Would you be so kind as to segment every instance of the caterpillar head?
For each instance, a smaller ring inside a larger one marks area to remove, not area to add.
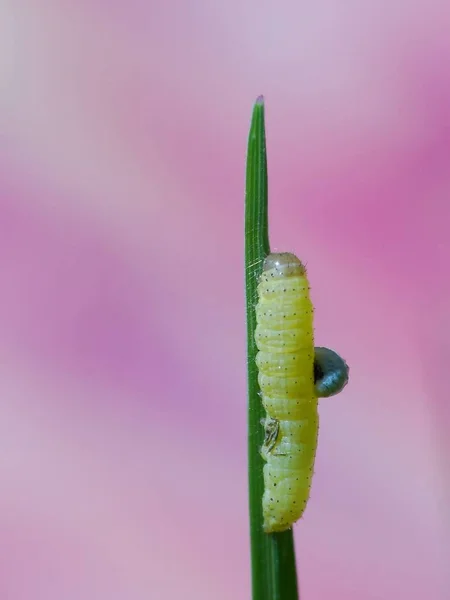
[[[345,361],[335,352],[330,349],[322,347],[315,347],[314,368],[314,379],[316,392],[318,397],[328,397],[333,396],[341,392],[348,382],[349,378],[349,368]]]
[[[270,253],[265,259],[263,265],[263,272],[271,271],[271,277],[287,277],[291,276],[304,275],[306,271],[305,267],[298,257],[291,253],[286,252],[282,253]]]

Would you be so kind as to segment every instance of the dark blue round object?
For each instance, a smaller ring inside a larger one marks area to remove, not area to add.
[[[315,389],[318,397],[329,397],[338,394],[347,385],[349,377],[349,368],[345,361],[334,351],[330,349],[322,347],[315,347],[314,370],[314,375]]]

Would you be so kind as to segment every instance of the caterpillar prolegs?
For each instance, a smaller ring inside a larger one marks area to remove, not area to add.
[[[348,367],[336,353],[326,348],[314,348],[313,313],[305,267],[295,255],[289,253],[269,254],[265,260],[258,288],[258,303],[256,307],[257,324],[255,338],[258,351],[256,359],[259,372],[258,378],[266,417],[263,423],[265,430],[265,441],[261,451],[264,461],[263,527],[267,533],[287,530],[302,516],[309,498],[317,444],[318,428],[318,397],[336,395],[348,382]]]

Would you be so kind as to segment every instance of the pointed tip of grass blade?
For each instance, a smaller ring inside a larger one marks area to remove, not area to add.
[[[246,205],[245,209],[246,221],[250,221],[246,230],[246,247],[250,254],[248,264],[257,265],[270,252],[268,236],[268,204],[267,195],[268,191],[265,122],[265,111],[264,98],[261,94],[256,100],[253,108],[247,148],[246,181]],[[257,269],[252,274],[253,278],[258,276]]]

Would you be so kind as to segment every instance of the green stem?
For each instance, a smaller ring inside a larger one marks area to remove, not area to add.
[[[265,415],[259,394],[258,375],[255,361],[257,350],[254,338],[256,323],[255,306],[257,299],[257,286],[264,258],[270,253],[268,230],[268,194],[264,102],[260,96],[254,106],[248,142],[246,179],[245,218],[245,257],[248,383],[248,436],[249,492],[252,577],[252,600],[298,600],[296,565],[292,529],[282,533],[268,534],[263,532],[262,497],[264,489],[263,474],[264,463],[260,452],[264,439],[264,431],[260,421]]]

